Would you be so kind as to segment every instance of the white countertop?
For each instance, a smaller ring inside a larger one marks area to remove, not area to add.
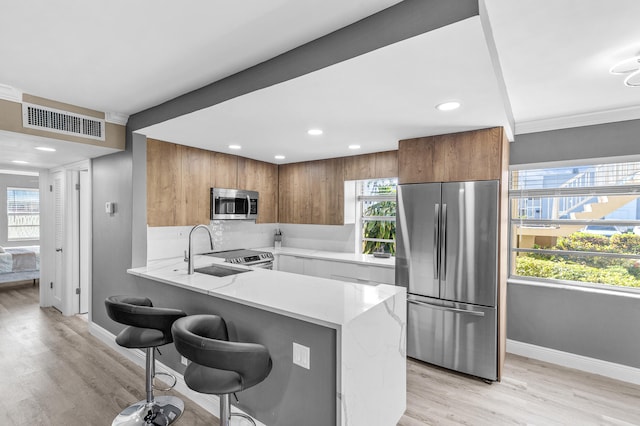
[[[260,248],[257,250],[270,251],[275,255],[279,254],[318,259],[321,259],[374,266],[379,266],[389,268],[395,268],[395,257],[385,258],[377,258],[370,254],[361,254],[341,252],[336,252],[317,250],[288,247],[282,247],[278,248],[270,247]]]
[[[234,264],[233,268],[249,268],[250,272],[223,277],[217,277],[199,273],[187,275],[187,265],[182,258],[177,258],[153,262],[144,267],[129,269],[127,273],[216,297],[333,328],[340,328],[370,309],[406,291],[403,287],[382,284],[373,286],[262,269],[254,269]],[[220,259],[196,254],[194,258],[196,268],[216,263],[231,266]],[[278,248],[274,253],[290,254],[303,257],[302,249]],[[312,250],[305,250],[311,257]],[[340,253],[346,257],[349,253]],[[388,261],[390,259],[375,259]]]

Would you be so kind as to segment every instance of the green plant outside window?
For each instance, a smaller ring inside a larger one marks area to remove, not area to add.
[[[512,171],[510,187],[511,213],[511,277],[570,284],[584,283],[630,290],[635,288],[640,289],[640,162],[528,170]]]
[[[375,252],[384,252],[395,256],[395,248],[396,226],[395,218],[396,214],[396,193],[397,179],[382,179],[363,181],[361,182],[359,199],[361,212],[361,220],[362,254],[371,254]]]

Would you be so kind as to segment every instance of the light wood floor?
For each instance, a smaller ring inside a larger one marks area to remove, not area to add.
[[[79,317],[64,317],[53,309],[39,309],[38,304],[38,288],[29,284],[0,287],[0,425],[109,425],[118,412],[131,403],[144,398],[144,371],[102,344],[87,332],[87,323]],[[508,354],[503,381],[490,385],[462,375],[414,361],[408,360],[407,410],[400,422],[400,426],[436,425],[640,425],[640,387],[621,382]],[[186,411],[177,424],[186,426],[217,425],[217,419],[185,397],[179,396],[185,401]]]

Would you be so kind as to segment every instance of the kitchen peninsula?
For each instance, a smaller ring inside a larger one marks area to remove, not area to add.
[[[249,271],[221,277],[197,273],[188,276],[186,265],[181,258],[154,262],[145,267],[130,269],[129,273],[136,276],[139,287],[153,299],[161,298],[163,304],[183,309],[189,314],[210,313],[221,315],[228,324],[233,340],[263,343],[269,349],[274,366],[270,376],[261,384],[240,394],[238,407],[267,425],[287,425],[291,424],[322,425],[395,425],[406,409],[406,294],[404,288],[384,284],[373,286],[268,270],[234,266]],[[294,359],[291,348],[297,344],[309,348],[309,368],[300,365],[300,360]],[[195,269],[222,261],[208,256],[194,256]],[[165,364],[178,371],[183,371],[184,367],[168,358]]]

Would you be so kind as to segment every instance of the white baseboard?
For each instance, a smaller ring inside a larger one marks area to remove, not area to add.
[[[176,377],[177,381],[174,389],[219,419],[220,415],[219,410],[219,398],[215,395],[204,394],[193,391],[186,385],[183,375],[168,367],[156,359],[156,370],[168,373]],[[89,322],[89,332],[107,346],[137,365],[144,369],[145,367],[145,352],[138,349],[129,349],[118,345],[115,341],[115,335],[93,322]],[[232,405],[231,409],[233,413],[238,413],[247,414]],[[258,420],[254,418],[257,426],[266,426]],[[139,386],[144,386],[143,381]],[[161,375],[158,379],[162,379]]]
[[[610,362],[561,351],[508,339],[506,348],[507,352],[526,357],[559,365],[566,367],[604,376],[614,379],[640,385],[640,369]]]

